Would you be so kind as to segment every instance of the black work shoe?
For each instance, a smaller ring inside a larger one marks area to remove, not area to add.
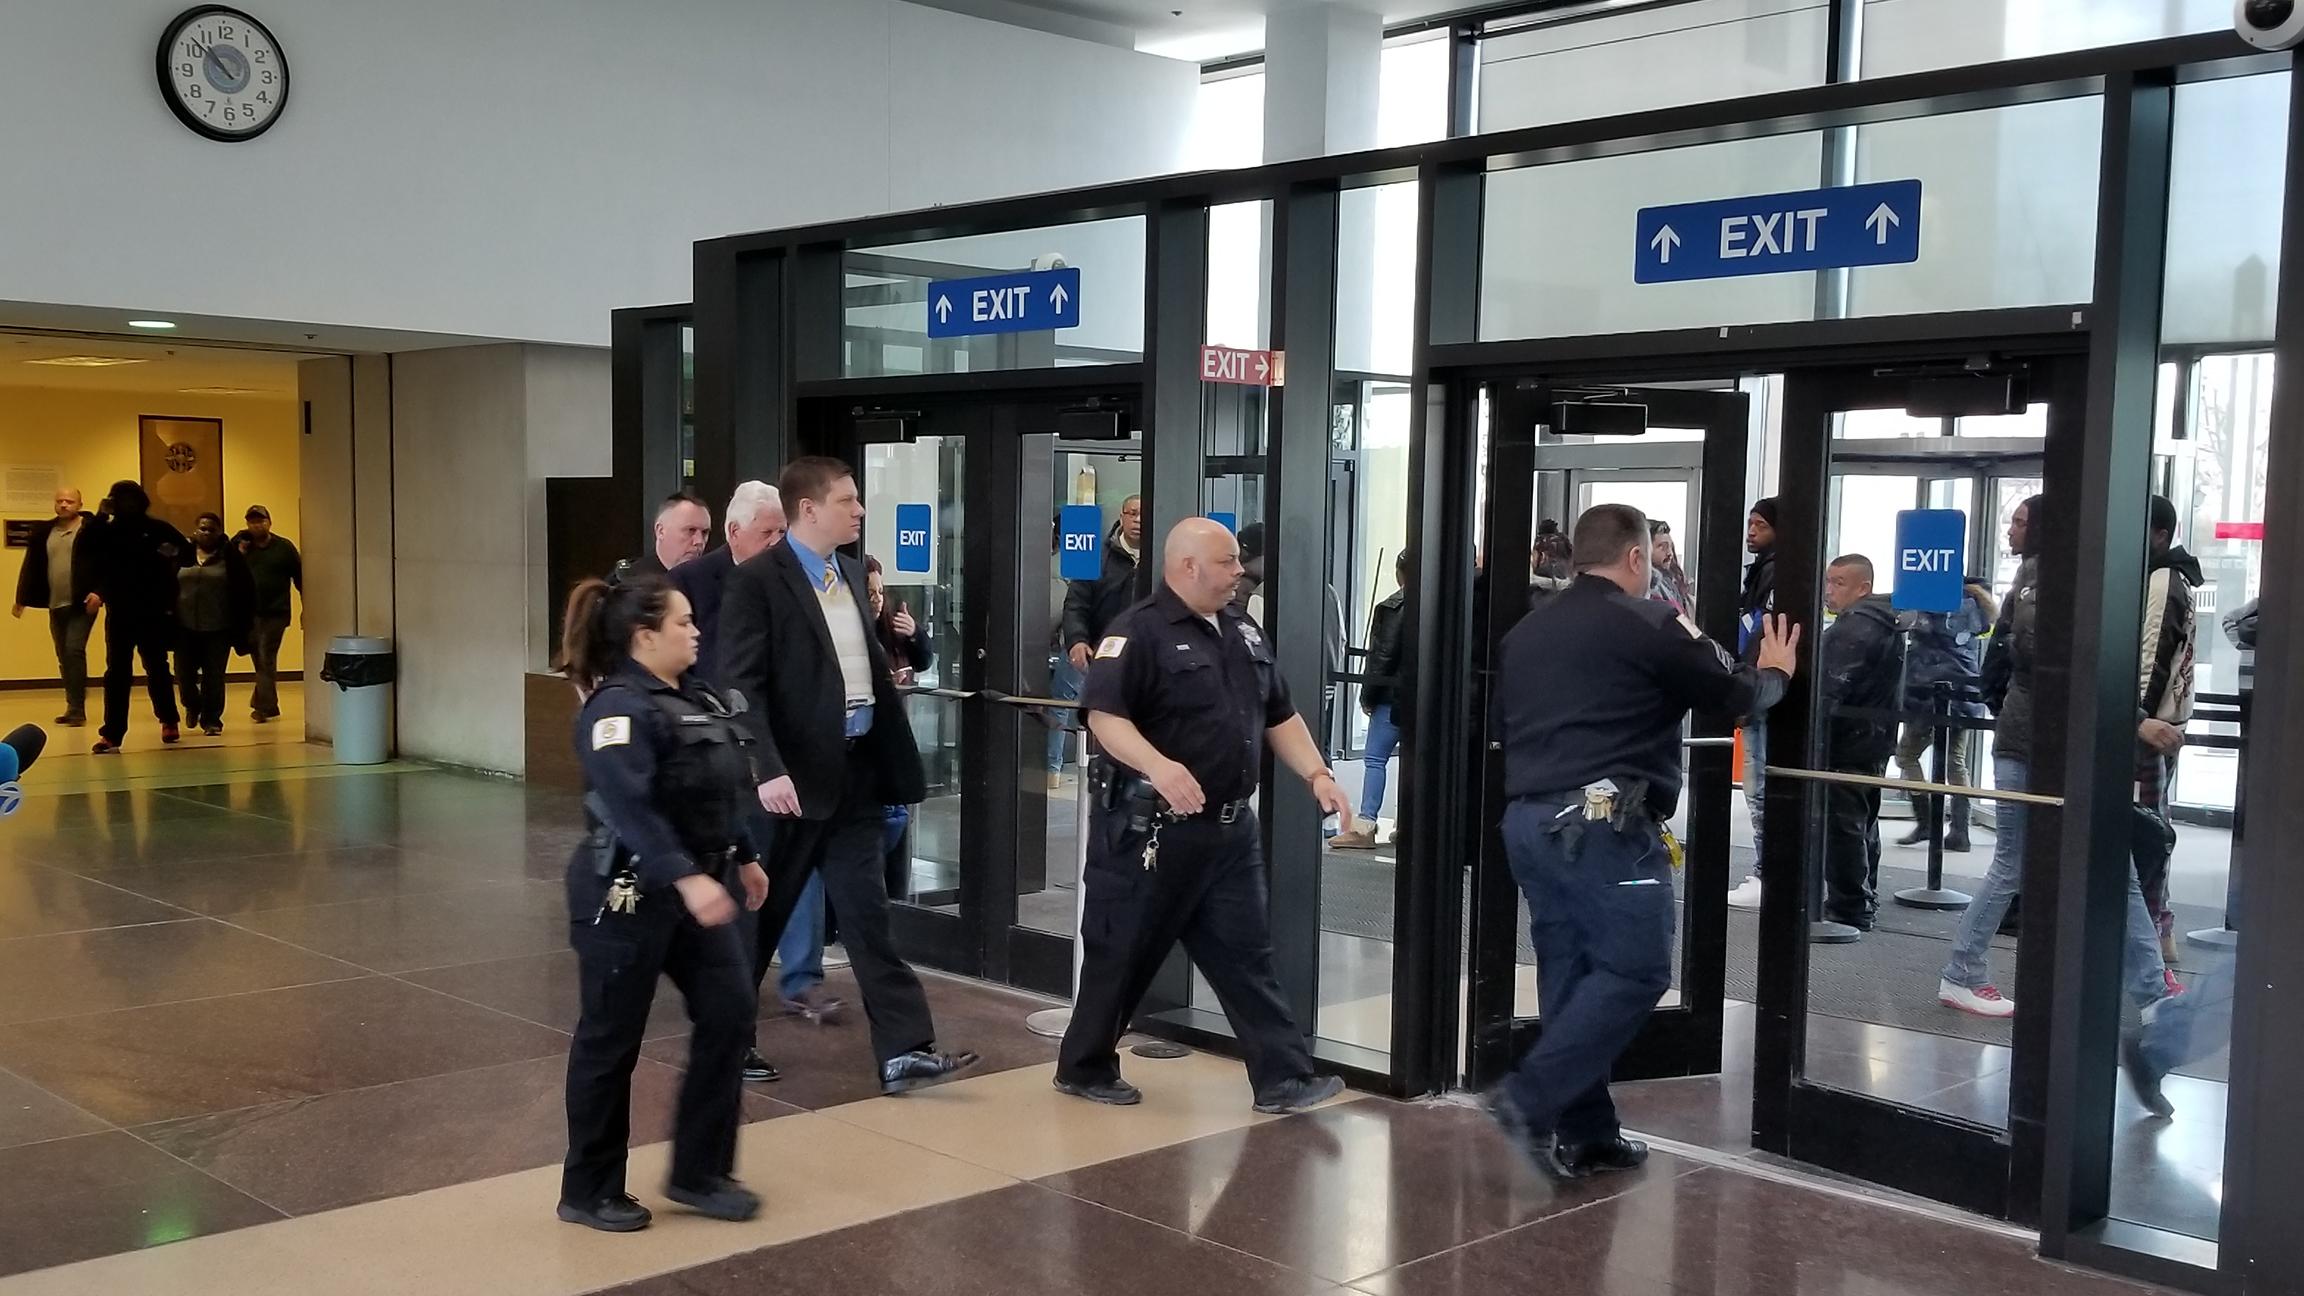
[[[1142,1102],[1142,1093],[1138,1088],[1121,1079],[1104,1082],[1072,1082],[1057,1076],[1053,1082],[1054,1089],[1062,1093],[1105,1105],[1120,1106],[1131,1106]]]
[[[1948,836],[1945,842],[1944,849],[1950,853],[1970,853],[1972,848],[1971,840],[1966,834]]]
[[[1918,824],[1907,834],[1897,839],[1895,844],[1902,846],[1911,846],[1924,844],[1929,840],[1930,834],[1927,824]]]
[[[942,1084],[958,1078],[978,1065],[982,1058],[970,1051],[944,1052],[922,1049],[891,1059],[883,1064],[881,1075],[883,1095],[895,1096]]]
[[[749,1082],[773,1082],[781,1079],[781,1072],[758,1052],[756,1048],[747,1051],[742,1070],[743,1079]]]
[[[1582,1145],[1569,1145],[1556,1140],[1550,1157],[1570,1178],[1583,1178],[1597,1173],[1637,1169],[1647,1161],[1650,1149],[1644,1142],[1620,1136],[1608,1140]]]
[[[1329,1075],[1300,1077],[1285,1082],[1257,1098],[1252,1108],[1256,1113],[1274,1115],[1289,1114],[1309,1109],[1340,1094],[1346,1086],[1340,1077]]]
[[[664,1194],[671,1200],[710,1218],[734,1222],[748,1221],[757,1216],[762,1206],[762,1198],[735,1179],[723,1177],[704,1187],[688,1188],[675,1184],[667,1184]]]
[[[2165,1095],[2162,1086],[2163,1074],[2154,1070],[2144,1055],[2140,1037],[2131,1036],[2122,1043],[2124,1072],[2137,1099],[2155,1117],[2166,1121],[2174,1116],[2175,1108]]]
[[[68,712],[57,717],[55,723],[60,726],[67,727],[84,727],[87,722],[85,714],[76,712]]]
[[[619,1194],[587,1205],[563,1201],[557,1206],[558,1219],[606,1232],[619,1233],[634,1232],[645,1228],[651,1223],[652,1213],[630,1195]]]

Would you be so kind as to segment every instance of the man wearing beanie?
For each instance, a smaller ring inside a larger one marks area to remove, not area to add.
[[[1765,617],[1775,610],[1775,555],[1778,502],[1774,496],[1758,499],[1748,514],[1746,544],[1753,557],[1745,573],[1740,602],[1739,645],[1743,662],[1755,661]],[[1743,786],[1752,825],[1755,856],[1751,875],[1730,893],[1727,903],[1738,909],[1758,909],[1762,892],[1759,854],[1762,843],[1763,804],[1766,757],[1766,728],[1763,716],[1753,716],[1743,721]]]

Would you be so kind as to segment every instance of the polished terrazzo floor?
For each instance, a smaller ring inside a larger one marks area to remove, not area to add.
[[[902,1101],[875,1098],[862,1029],[769,1019],[761,1040],[789,1077],[750,1095],[741,1166],[770,1201],[762,1219],[736,1227],[665,1212],[646,1234],[609,1239],[551,1219],[562,1138],[559,1077],[576,998],[556,877],[576,831],[573,801],[504,781],[409,765],[348,770],[282,728],[101,762],[60,748],[19,815],[0,824],[0,1293],[25,1293],[812,1293],[1328,1292],[1787,1293],[2122,1293],[2138,1288],[2038,1262],[2020,1241],[1845,1193],[1797,1188],[1662,1154],[1642,1173],[1566,1190],[1536,1179],[1465,1105],[1358,1099],[1290,1119],[1253,1117],[1238,1066],[1213,1056],[1129,1064],[1149,1101],[1122,1112],[1062,1099],[1047,1087],[1052,1045],[1021,1028],[1037,1001],[971,982],[928,978],[943,1037],[988,1055],[983,1075]],[[636,1137],[664,1137],[685,1027],[669,993],[660,1003],[636,1092]],[[632,1181],[646,1199],[662,1177],[662,1146],[637,1151]]]

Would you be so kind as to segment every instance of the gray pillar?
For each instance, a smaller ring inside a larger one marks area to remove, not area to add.
[[[1338,4],[1306,3],[1278,8],[1266,19],[1264,161],[1270,163],[1363,150],[1375,146],[1378,103],[1378,74],[1383,35],[1382,15]]]

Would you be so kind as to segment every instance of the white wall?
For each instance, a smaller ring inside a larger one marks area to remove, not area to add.
[[[39,50],[0,80],[0,168],[15,195],[0,248],[0,284],[17,300],[603,345],[611,308],[689,298],[692,240],[756,229],[1092,183],[1177,169],[1198,77],[1194,66],[886,0],[664,0],[639,8],[613,0],[277,0],[260,8],[290,61],[293,95],[278,125],[256,142],[213,144],[179,125],[159,96],[151,50],[183,0],[0,0],[0,27],[15,50]]]

